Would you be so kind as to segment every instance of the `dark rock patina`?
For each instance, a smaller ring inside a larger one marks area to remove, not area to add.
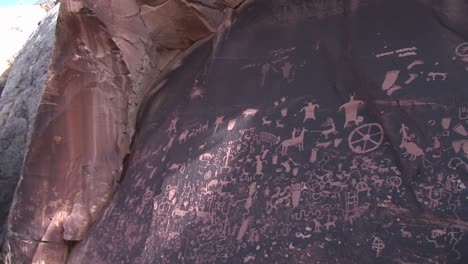
[[[139,119],[139,127],[120,189],[84,240],[72,252],[68,263],[466,263],[468,242],[467,157],[467,83],[466,40],[448,30],[434,18],[431,7],[415,1],[256,1],[235,13],[232,26],[216,38],[221,40],[206,43],[183,62],[181,67],[166,77],[164,87],[148,99]]]
[[[5,89],[0,89],[1,94],[0,101],[0,219],[1,233],[3,233],[3,228],[13,196],[15,188],[18,182],[22,167],[29,132],[31,128],[31,124],[41,98],[45,85],[47,77],[47,68],[50,62],[52,48],[54,44],[55,36],[55,28],[58,10],[53,11],[42,21],[41,25],[31,36],[23,48],[19,53],[13,65],[5,73],[8,77],[0,86]]]
[[[362,1],[277,0],[235,1],[142,1],[110,5],[116,17],[128,18],[127,25],[104,12],[104,1],[66,1],[49,83],[44,101],[51,103],[40,108],[9,224],[8,252],[20,262],[74,263],[466,263],[468,243],[468,172],[468,41],[463,24],[468,14],[464,1],[372,0]],[[194,3],[225,12],[222,19],[212,15],[200,22],[188,6]],[[129,156],[124,160],[136,120],[136,131]],[[180,35],[159,27],[158,23],[172,25]],[[34,193],[38,187],[52,191]],[[73,47],[67,43],[71,38],[76,40]],[[176,15],[185,13],[183,23]],[[154,70],[155,77],[149,76],[149,69]]]

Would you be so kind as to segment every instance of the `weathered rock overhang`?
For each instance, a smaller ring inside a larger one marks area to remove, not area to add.
[[[65,262],[71,245],[85,237],[87,230],[118,187],[125,157],[128,153],[134,131],[138,109],[150,87],[156,82],[163,72],[177,66],[194,45],[211,37],[229,17],[232,9],[237,7],[244,1],[186,1],[182,0],[160,1],[92,1],[62,0],[56,32],[57,37],[48,73],[48,80],[34,122],[20,179],[11,211],[7,234],[7,242],[4,247],[9,257],[21,263],[44,261],[49,264]]]

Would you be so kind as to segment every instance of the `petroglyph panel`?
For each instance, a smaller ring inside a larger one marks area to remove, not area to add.
[[[430,10],[415,1],[404,2],[406,12],[396,20],[392,12],[401,9],[402,1],[377,2],[371,7],[361,2],[352,6],[324,5],[325,1],[308,1],[323,5],[323,16],[305,21],[283,19],[285,10],[277,11],[278,5],[265,2],[253,4],[244,13],[240,12],[222,44],[206,44],[189,57],[184,65],[167,77],[166,83],[157,96],[148,99],[121,189],[92,231],[91,237],[101,238],[86,240],[71,256],[72,261],[92,261],[147,263],[460,263],[467,259],[468,204],[466,187],[468,163],[468,107],[466,103],[468,92],[459,82],[468,83],[465,67],[460,61],[466,50],[459,42],[437,43],[426,40],[439,37],[432,27],[414,17],[431,17]],[[343,9],[353,18],[353,46],[344,48],[337,35],[343,34]],[[387,28],[371,21],[385,21],[399,26]],[[304,1],[291,1],[289,5],[309,7]],[[253,11],[259,23],[249,23]],[[412,32],[425,32],[421,39]],[[95,250],[85,257],[88,248]]]

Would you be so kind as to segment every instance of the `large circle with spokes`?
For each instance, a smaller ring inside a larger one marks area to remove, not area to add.
[[[457,56],[462,57],[467,57],[468,55],[468,42],[463,42],[465,43],[462,43],[456,47],[455,52]]]
[[[348,144],[352,151],[360,154],[369,152],[374,150],[380,146],[383,140],[384,136],[383,129],[381,125],[377,123],[368,123],[370,124],[365,124],[358,127],[353,130],[349,135],[348,140]]]

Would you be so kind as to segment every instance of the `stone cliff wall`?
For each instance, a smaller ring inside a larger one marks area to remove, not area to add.
[[[316,263],[398,263],[433,260],[438,263],[462,261],[468,257],[460,250],[467,245],[466,175],[467,131],[466,78],[467,64],[464,22],[468,11],[463,1],[385,1],[257,0],[245,1],[135,0],[67,0],[62,2],[57,28],[57,35],[45,88],[37,110],[19,184],[8,222],[7,242],[4,248],[10,258],[19,263]]]
[[[55,41],[55,29],[58,12],[58,7],[42,21],[42,25],[32,34],[22,50],[16,58],[14,65],[10,68],[8,78],[6,82],[0,98],[0,187],[1,191],[0,196],[0,225],[3,226],[21,171],[27,141],[32,122],[45,87],[47,79],[47,69],[50,61],[53,45]]]
[[[178,0],[160,2],[125,1],[85,1],[69,0],[62,1],[57,31],[57,37],[48,74],[48,79],[34,122],[16,198],[13,204],[8,227],[8,242],[4,247],[20,262],[53,261],[64,261],[67,257],[69,241],[79,241],[84,238],[89,225],[93,222],[119,185],[124,159],[129,152],[129,146],[134,132],[137,112],[145,94],[164,72],[179,65],[179,58],[185,56],[193,45],[210,37],[241,1],[204,3]],[[43,192],[34,192],[38,188],[49,191]]]

